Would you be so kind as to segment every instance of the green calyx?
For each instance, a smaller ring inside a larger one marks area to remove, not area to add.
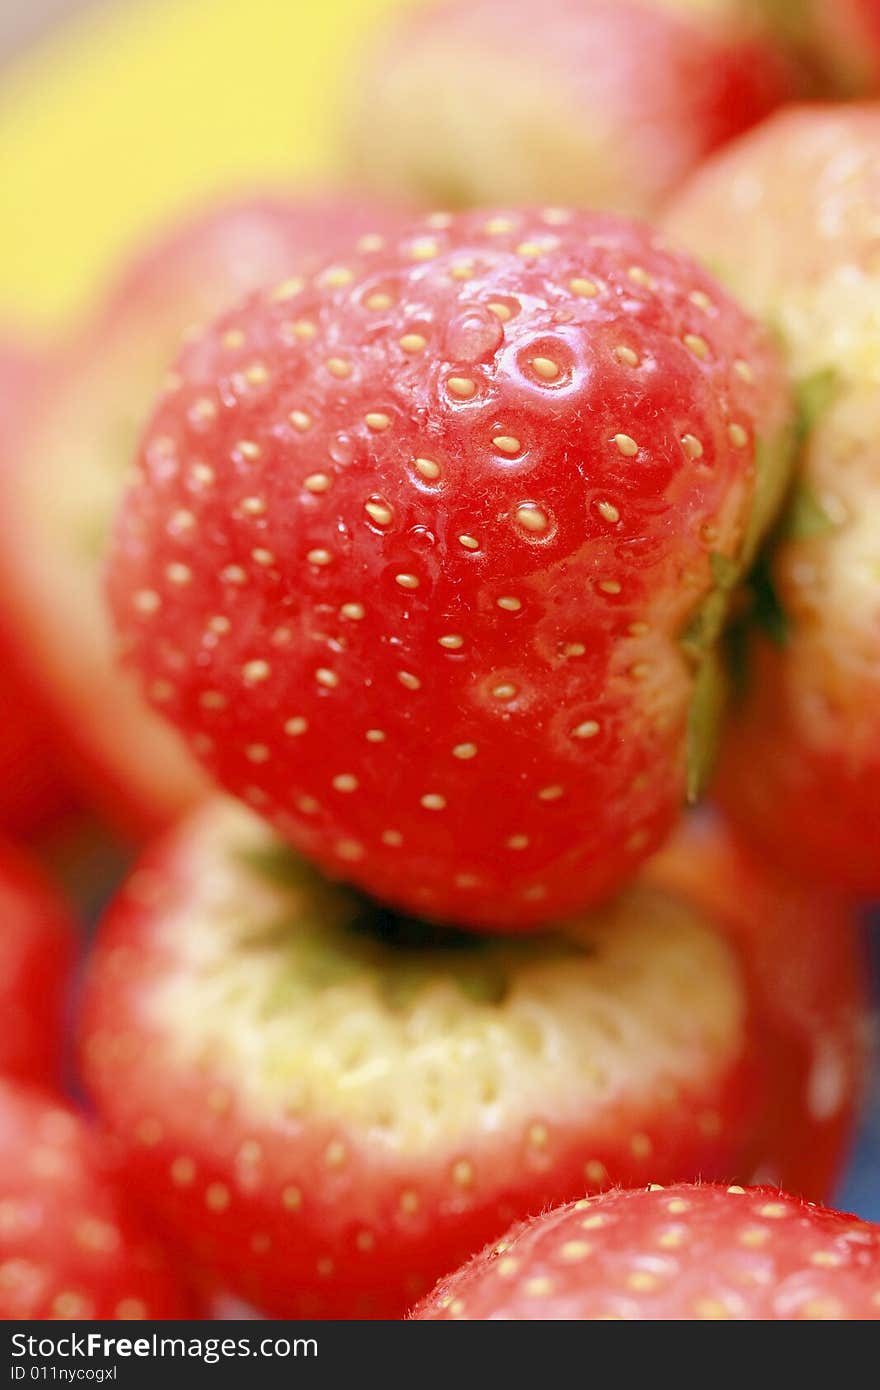
[[[407,1010],[423,990],[445,980],[452,983],[468,1002],[490,1006],[501,1004],[507,996],[512,976],[529,962],[589,953],[592,948],[582,940],[557,934],[511,938],[485,936],[401,915],[348,888],[328,882],[287,847],[277,843],[264,849],[239,852],[239,861],[255,878],[270,882],[289,903],[279,903],[280,914],[267,923],[241,928],[240,943],[244,951],[267,951],[278,957],[276,985],[265,1003],[270,1012],[294,1006],[298,997],[369,978],[386,1007],[395,1013]]]

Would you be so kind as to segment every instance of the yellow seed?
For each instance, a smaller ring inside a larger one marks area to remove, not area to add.
[[[522,604],[521,600],[514,596],[504,596],[496,599],[496,605],[505,611],[516,612],[521,610]]]
[[[701,360],[706,360],[709,355],[709,346],[705,339],[698,335],[692,334],[686,334],[683,339],[684,344],[695,356]]]
[[[630,436],[624,433],[617,433],[614,437],[614,442],[621,454],[627,457],[632,457],[636,455],[639,447],[635,440]]]
[[[569,287],[572,292],[579,297],[589,298],[596,297],[599,292],[598,286],[592,281],[586,278],[580,277],[572,279],[569,283]]]
[[[365,302],[367,307],[372,310],[383,310],[391,307],[393,301],[390,295],[384,292],[375,292],[368,296]]]
[[[681,441],[683,449],[690,459],[695,459],[702,458],[704,453],[703,446],[700,440],[692,434],[688,433],[683,436]]]
[[[303,485],[305,490],[314,494],[320,494],[329,490],[332,485],[332,479],[327,473],[320,472],[311,474],[305,478]]]
[[[602,500],[597,503],[597,510],[604,520],[612,524],[616,524],[620,518],[619,509],[607,500]]]
[[[586,720],[581,723],[572,730],[572,736],[579,739],[586,740],[593,738],[598,734],[600,727],[598,723],[594,720]]]
[[[411,591],[417,589],[420,584],[418,577],[409,573],[400,573],[395,576],[395,581],[400,587]]]
[[[320,567],[328,565],[332,562],[332,556],[331,552],[324,548],[316,548],[309,551],[306,558],[310,564]]]
[[[508,321],[512,315],[511,309],[505,304],[501,302],[493,302],[488,305],[488,309],[500,320],[504,322]]]
[[[387,430],[391,423],[388,415],[381,412],[370,412],[365,417],[365,422],[370,430],[377,432],[381,432]]]
[[[365,510],[371,518],[377,525],[384,526],[390,525],[393,519],[393,510],[386,502],[370,500],[365,503]]]
[[[290,422],[298,431],[303,432],[307,431],[311,426],[312,422],[311,418],[306,412],[296,409],[291,411],[288,417]]]
[[[458,538],[460,544],[465,548],[469,550],[475,550],[479,548],[479,541],[471,535],[460,535]]]
[[[494,445],[499,451],[509,455],[513,455],[519,452],[521,447],[520,441],[516,437],[507,435],[494,436],[492,441]]]
[[[748,441],[748,436],[746,431],[743,426],[737,423],[732,423],[728,429],[728,433],[731,443],[738,448],[744,447]]]
[[[474,743],[471,742],[467,743],[462,743],[455,746],[452,751],[454,756],[461,760],[469,760],[476,756],[479,747]]]
[[[405,352],[414,353],[422,351],[426,345],[426,340],[423,335],[416,333],[410,333],[403,335],[400,339],[400,346]]]
[[[476,384],[473,379],[464,377],[452,377],[447,381],[448,389],[452,394],[461,399],[471,399],[476,393]]]
[[[546,357],[536,357],[531,360],[531,365],[536,374],[544,380],[550,381],[555,380],[560,376],[560,366],[553,360]]]
[[[545,532],[549,524],[547,514],[534,504],[528,503],[520,506],[515,513],[516,522],[525,530],[535,533]]]
[[[436,480],[440,475],[441,471],[440,466],[434,461],[423,457],[419,457],[414,460],[414,467],[421,477],[430,480]]]
[[[439,645],[449,650],[459,650],[464,644],[464,639],[461,635],[455,634],[447,634],[438,639]]]
[[[434,810],[441,810],[445,808],[447,803],[445,797],[439,794],[433,793],[424,794],[420,799],[420,803],[425,809]]]
[[[328,372],[335,377],[340,379],[347,378],[351,373],[351,366],[346,360],[338,357],[329,358],[326,364]]]

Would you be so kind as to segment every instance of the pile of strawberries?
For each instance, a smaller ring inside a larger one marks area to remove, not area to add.
[[[45,845],[87,805],[147,848],[105,912],[75,1001],[76,1073],[88,1101],[77,1114],[61,1096],[76,933],[57,891],[15,850],[0,852],[0,1315],[9,1318],[208,1317],[231,1297],[283,1318],[880,1318],[880,1227],[823,1209],[848,1152],[863,1078],[867,991],[856,909],[880,887],[880,103],[840,101],[880,91],[880,5],[867,0],[782,6],[751,0],[545,0],[538,20],[526,0],[450,0],[397,21],[362,78],[348,142],[364,194],[270,195],[212,209],[171,233],[129,268],[88,325],[39,360],[4,349],[0,567],[4,666],[0,814],[5,830]]]

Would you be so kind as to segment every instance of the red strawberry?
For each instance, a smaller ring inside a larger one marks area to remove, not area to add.
[[[703,811],[688,818],[683,827],[645,869],[645,880],[684,897],[715,921],[741,953],[758,1014],[764,1022],[765,1040],[762,1057],[768,1106],[753,1161],[762,1178],[798,1195],[823,1201],[832,1194],[853,1137],[864,1077],[867,1033],[867,988],[864,944],[854,919],[835,895],[786,876],[745,849],[717,815]]]
[[[715,265],[753,309],[778,324],[802,398],[804,444],[799,479],[759,593],[773,597],[771,636],[755,636],[747,665],[747,693],[724,748],[719,790],[739,821],[797,873],[824,877],[857,895],[880,893],[880,586],[878,582],[877,516],[880,512],[880,412],[877,389],[880,294],[875,210],[880,192],[880,107],[798,108],[777,118],[701,172],[670,213],[669,230]],[[756,230],[746,240],[740,233],[745,223]]]
[[[72,798],[61,776],[48,720],[18,668],[15,640],[7,630],[6,614],[0,611],[0,809],[0,827],[16,834],[28,834],[52,822],[71,804]],[[17,457],[17,435],[43,365],[36,354],[12,339],[0,335],[0,470],[14,468]]]
[[[331,872],[422,915],[514,929],[532,926],[607,895],[669,831],[685,794],[689,711],[694,751],[708,695],[704,657],[722,621],[726,594],[769,516],[786,469],[787,390],[770,346],[711,279],[635,225],[591,213],[433,215],[396,240],[249,301],[188,347],[143,439],[139,471],[117,528],[108,589],[125,646],[153,702],[181,728],[218,781],[260,809],[291,841]]]
[[[0,842],[0,1053],[0,1074],[52,1085],[59,1081],[62,1017],[74,961],[76,931],[65,904],[39,870],[11,846]]]
[[[764,1152],[757,1141],[777,1085],[759,997],[712,918],[679,896],[649,883],[632,887],[614,903],[551,934],[528,938],[479,937],[404,920],[321,879],[243,808],[222,801],[206,808],[143,861],[103,924],[85,995],[81,1033],[84,1077],[101,1115],[125,1146],[131,1186],[158,1209],[216,1283],[276,1316],[396,1316],[431,1282],[517,1218],[598,1187],[695,1176],[749,1178],[757,1161],[778,1158],[777,1137]],[[799,964],[797,937],[791,941],[789,969]]]
[[[141,697],[115,669],[99,579],[106,529],[123,487],[138,430],[185,332],[264,280],[272,283],[335,242],[383,226],[392,215],[342,199],[286,200],[278,196],[222,207],[173,230],[128,271],[93,320],[70,342],[38,395],[33,426],[17,447],[14,463],[0,478],[0,581],[19,644],[19,658],[54,709],[81,781],[132,828],[164,821],[204,792],[204,780],[176,737],[144,707]]]
[[[195,1311],[162,1249],[146,1234],[132,1213],[126,1184],[107,1147],[72,1110],[38,1091],[0,1080],[0,1320],[190,1318]]]
[[[447,0],[405,15],[379,42],[361,81],[349,128],[353,167],[376,187],[460,205],[548,201],[641,214],[651,212],[713,148],[755,122],[791,94],[794,75],[775,47],[735,13],[730,3],[711,6],[641,0],[545,0],[538,12],[531,0]]]
[[[624,1320],[875,1320],[880,1318],[880,1226],[801,1201],[769,1187],[680,1186],[608,1193],[568,1205],[520,1225],[437,1286],[414,1312],[415,1319]]]

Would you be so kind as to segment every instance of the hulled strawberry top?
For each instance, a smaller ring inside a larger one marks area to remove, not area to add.
[[[136,478],[119,519],[109,570],[109,595],[125,649],[153,702],[178,724],[213,774],[328,870],[423,915],[520,928],[608,894],[665,835],[686,792],[689,717],[702,664],[723,616],[724,598],[772,512],[786,472],[787,393],[769,343],[709,276],[639,226],[608,216],[548,211],[431,216],[395,238],[364,237],[348,256],[254,296],[188,345],[143,437]]]

